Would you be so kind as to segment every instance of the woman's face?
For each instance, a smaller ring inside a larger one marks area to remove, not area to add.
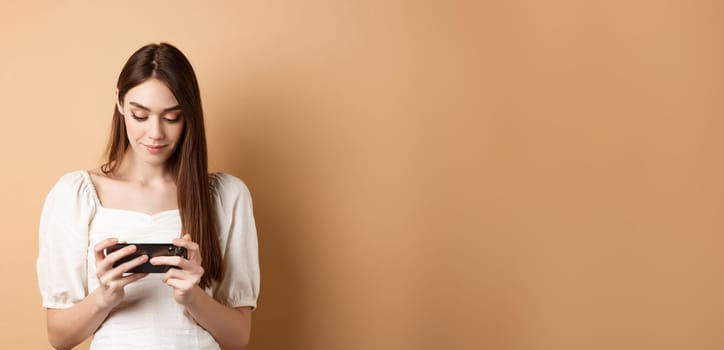
[[[126,94],[122,105],[117,103],[118,108],[124,118],[128,139],[135,159],[153,165],[163,165],[177,147],[184,129],[184,121],[179,104],[172,92],[164,83],[159,80],[151,78],[129,90]]]

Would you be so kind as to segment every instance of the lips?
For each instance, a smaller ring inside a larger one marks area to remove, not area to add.
[[[155,154],[156,154],[162,151],[168,145],[144,145],[144,146],[150,153]]]

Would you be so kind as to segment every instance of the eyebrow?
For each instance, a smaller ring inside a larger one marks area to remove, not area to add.
[[[130,101],[129,104],[140,109],[151,112],[151,109],[136,102]],[[170,107],[163,110],[162,113],[165,113],[181,109],[180,105],[176,105],[171,107]]]

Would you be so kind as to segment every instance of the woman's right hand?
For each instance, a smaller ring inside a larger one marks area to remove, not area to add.
[[[108,238],[94,245],[96,272],[96,276],[99,282],[97,304],[102,309],[111,309],[120,303],[123,299],[125,286],[138,280],[148,275],[147,273],[134,273],[124,276],[123,274],[144,263],[148,260],[148,255],[143,255],[119,265],[114,268],[113,264],[120,259],[133,253],[136,249],[136,245],[130,245],[106,255],[104,253],[105,249],[118,243],[118,239],[114,238]]]

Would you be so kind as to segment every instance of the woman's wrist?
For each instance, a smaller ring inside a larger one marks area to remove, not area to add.
[[[195,285],[187,295],[185,299],[182,304],[190,311],[191,311],[201,303],[201,298],[205,297],[209,297],[203,289],[199,285]]]
[[[101,287],[98,287],[92,292],[87,296],[92,300],[91,304],[93,307],[93,313],[103,313],[108,314],[113,309],[114,305],[110,305],[107,301],[102,294]]]

